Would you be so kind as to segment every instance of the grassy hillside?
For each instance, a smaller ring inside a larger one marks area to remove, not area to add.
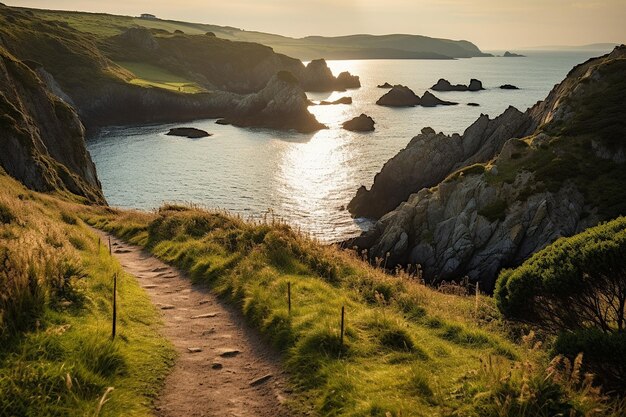
[[[296,391],[320,415],[345,416],[424,416],[428,415],[487,416],[611,415],[610,406],[598,393],[569,370],[560,369],[561,359],[548,363],[549,355],[532,335],[517,339],[505,328],[492,299],[484,296],[446,294],[467,291],[463,286],[448,286],[438,291],[424,286],[417,276],[401,272],[392,277],[360,260],[356,255],[311,241],[281,224],[251,224],[221,213],[211,213],[179,206],[165,206],[157,213],[103,211],[86,207],[82,216],[91,224],[109,231],[133,243],[143,245],[162,259],[187,271],[194,281],[206,283],[226,301],[239,307],[252,325],[260,329],[270,343],[282,351]],[[341,344],[340,313],[343,305],[346,312],[345,340]],[[288,310],[287,285],[291,283],[292,309]]]
[[[75,205],[54,197],[29,191],[0,170],[0,415],[7,416],[121,416],[151,416],[151,404],[173,359],[173,350],[160,333],[159,315],[133,277],[123,273],[119,264],[112,258],[93,232],[75,215]],[[118,338],[113,342],[110,338],[112,275],[119,273],[118,298]]]
[[[456,41],[416,35],[387,35],[383,36],[359,35],[336,37],[311,36],[300,39],[256,31],[249,31],[226,26],[156,19],[145,19],[128,16],[120,16],[104,14],[43,10],[31,9],[36,15],[48,20],[61,21],[80,31],[88,32],[101,37],[115,36],[130,27],[137,26],[171,32],[178,31],[191,35],[197,35],[212,31],[217,37],[228,40],[259,43],[272,47],[276,52],[306,60],[321,58],[332,59],[366,59],[379,58],[418,59],[444,59],[477,56],[484,55],[475,45],[467,41]]]
[[[129,83],[147,87],[155,87],[187,93],[194,93],[206,91],[196,83],[188,79],[175,75],[168,71],[158,67],[149,64],[138,62],[131,62],[126,61],[117,63],[136,77],[131,79]]]

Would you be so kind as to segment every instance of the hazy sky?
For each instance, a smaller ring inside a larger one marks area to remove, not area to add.
[[[222,1],[200,0],[4,0],[7,4],[30,7],[101,12],[130,15],[151,13],[163,18],[233,26],[249,30],[256,30],[298,37],[309,35],[341,35],[359,33],[383,34],[388,33],[407,33],[454,39],[466,39],[475,43],[482,49],[512,49],[527,46],[550,45],[579,45],[601,42],[615,42],[626,43],[626,0],[387,0],[383,1],[365,0],[230,0]]]

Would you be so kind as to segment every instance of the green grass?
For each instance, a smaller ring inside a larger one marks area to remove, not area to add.
[[[138,62],[117,62],[117,64],[132,73],[136,78],[131,79],[130,83],[146,87],[155,87],[187,93],[196,93],[206,91],[197,84],[187,79],[175,75],[166,70],[150,64]]]
[[[15,216],[10,223],[0,223],[0,289],[0,415],[39,416],[95,415],[100,407],[99,416],[151,416],[152,403],[174,358],[174,350],[160,332],[161,326],[159,314],[135,278],[122,272],[122,268],[108,253],[93,232],[74,215],[74,204],[30,191],[0,172],[0,203]],[[112,275],[118,273],[118,338],[111,342],[111,309]]]
[[[346,416],[417,416],[444,415],[475,416],[481,398],[492,396],[498,384],[480,374],[482,359],[490,357],[505,369],[520,369],[523,361],[530,361],[538,369],[545,369],[546,353],[529,350],[509,340],[491,298],[446,295],[428,288],[405,275],[391,277],[363,262],[354,255],[318,244],[298,235],[283,225],[251,224],[223,213],[209,213],[182,207],[168,206],[155,213],[127,212],[105,213],[93,209],[83,210],[83,217],[97,227],[108,230],[133,243],[143,245],[163,260],[188,272],[193,281],[206,283],[226,301],[238,307],[250,323],[264,334],[268,342],[284,353],[284,363],[296,393],[293,408],[301,411],[311,405],[319,415]],[[342,305],[346,308],[345,344],[340,343],[340,314]],[[563,393],[557,400],[564,410],[577,409]],[[292,311],[287,310],[287,283],[291,283]],[[514,372],[516,380],[522,382],[522,376]],[[521,389],[521,382],[512,392]]]

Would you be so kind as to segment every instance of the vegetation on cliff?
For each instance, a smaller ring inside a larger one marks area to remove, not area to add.
[[[158,312],[132,276],[125,274],[98,237],[76,215],[76,206],[66,200],[30,191],[8,176],[0,169],[0,415],[15,416],[65,416],[69,415],[132,416],[151,416],[151,404],[173,360],[173,350],[160,334]],[[114,274],[118,274],[119,336],[111,342],[111,305]]]
[[[252,325],[262,331],[268,341],[284,353],[284,361],[297,393],[321,415],[351,416],[372,415],[457,415],[461,416],[510,415],[617,415],[621,410],[602,397],[591,384],[560,368],[565,359],[550,363],[548,355],[531,336],[519,342],[513,342],[495,307],[493,299],[483,296],[454,295],[449,292],[465,293],[464,287],[445,287],[438,291],[425,286],[417,276],[399,271],[396,277],[391,277],[378,268],[369,265],[354,254],[322,245],[296,233],[286,226],[272,221],[253,224],[223,213],[207,212],[188,207],[168,205],[155,213],[106,211],[86,208],[82,215],[89,223],[114,233],[130,242],[144,246],[163,260],[187,271],[192,280],[207,284],[225,300],[240,309]],[[340,329],[342,305],[346,312],[344,340],[342,344]],[[287,299],[287,286],[291,288],[291,311]]]

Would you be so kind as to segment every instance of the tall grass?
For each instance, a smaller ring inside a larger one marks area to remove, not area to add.
[[[225,300],[239,308],[250,323],[264,334],[269,342],[282,352],[296,392],[319,414],[338,416],[481,415],[482,398],[494,398],[502,388],[482,372],[481,358],[491,357],[512,373],[514,381],[523,380],[526,370],[519,364],[540,364],[546,361],[546,352],[532,350],[511,342],[491,299],[480,295],[462,296],[442,293],[424,286],[416,276],[400,272],[392,277],[362,261],[357,254],[321,245],[279,223],[251,223],[227,214],[177,206],[167,206],[154,213],[124,212],[104,213],[94,209],[85,210],[83,216],[93,225],[113,232],[131,242],[143,245],[163,260],[188,272],[193,281],[206,283]],[[545,401],[554,401],[574,415],[601,415],[609,407],[597,398],[588,400],[597,405],[596,411],[589,411],[574,399],[573,391],[562,389]],[[346,310],[346,331],[343,345],[340,339],[340,313],[343,305]],[[288,311],[287,284],[291,284],[292,310]]]
[[[150,404],[157,392],[172,361],[174,351],[159,333],[159,315],[132,276],[120,274],[119,298],[120,308],[120,337],[114,342],[110,341],[111,279],[113,273],[120,273],[121,268],[98,243],[97,237],[74,215],[76,208],[73,204],[50,196],[29,192],[0,171],[0,211],[3,218],[0,224],[0,416],[57,416],[82,415],[118,416],[150,416]]]

